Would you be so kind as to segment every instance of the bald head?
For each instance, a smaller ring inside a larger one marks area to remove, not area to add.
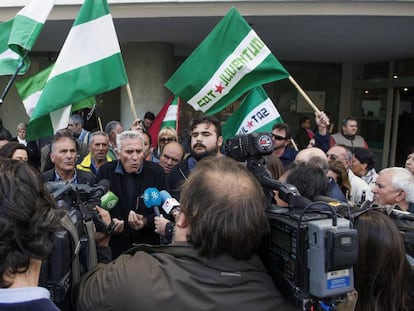
[[[307,148],[300,151],[297,155],[295,159],[295,163],[308,163],[311,158],[315,157],[323,159],[327,161],[327,159],[326,155],[320,148],[312,147],[311,148]]]
[[[159,164],[164,170],[166,174],[169,174],[173,167],[184,158],[184,149],[181,144],[175,141],[173,141],[165,145],[160,156],[160,160]]]

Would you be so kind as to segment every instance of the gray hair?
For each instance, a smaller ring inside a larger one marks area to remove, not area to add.
[[[403,190],[406,194],[406,201],[410,203],[414,203],[414,176],[407,169],[400,167],[392,167],[381,170],[380,174],[383,173],[390,173],[392,177],[391,178],[391,183],[394,189],[399,189]]]
[[[119,121],[113,120],[111,121],[110,121],[106,124],[105,129],[105,131],[109,136],[113,130],[114,131],[117,126],[117,125],[121,125],[122,127],[122,125]]]
[[[70,120],[72,120],[75,125],[80,124],[83,128],[84,124],[84,121],[82,117],[78,114],[74,114],[70,116]]]
[[[143,147],[145,143],[144,140],[144,138],[140,132],[133,130],[127,130],[129,131],[124,131],[121,133],[117,135],[116,139],[117,151],[119,152],[121,151],[122,141],[124,141],[126,139],[135,139],[137,138],[141,140],[142,144]]]

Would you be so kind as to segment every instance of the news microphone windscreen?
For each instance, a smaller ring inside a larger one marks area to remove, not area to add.
[[[169,192],[165,190],[162,190],[160,191],[161,203],[163,203],[168,199],[172,197]]]
[[[152,188],[148,188],[144,191],[143,198],[144,203],[147,208],[151,208],[152,207],[161,205],[161,200],[160,193],[157,188],[151,187]]]
[[[119,200],[119,198],[111,191],[109,191],[101,197],[101,207],[106,210],[109,211],[115,207]]]
[[[169,198],[163,203],[162,207],[164,211],[168,214],[175,208],[181,205],[180,204],[175,198]]]

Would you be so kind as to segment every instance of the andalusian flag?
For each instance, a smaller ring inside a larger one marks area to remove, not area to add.
[[[21,61],[25,62],[18,73],[23,74],[27,71],[30,65],[30,61],[25,55],[27,51],[31,51],[39,35],[48,16],[54,5],[55,0],[34,0],[18,12],[15,18],[4,23],[0,24],[0,75],[10,75],[14,74]]]
[[[31,117],[38,103],[39,97],[43,90],[50,74],[55,64],[53,64],[35,75],[16,83],[16,89],[22,99],[27,115]],[[52,136],[54,132],[53,128],[63,128],[67,126],[67,123],[59,124],[62,118],[61,114],[52,112],[48,115],[33,121],[31,127],[37,131],[31,135],[37,138],[43,137]],[[73,104],[70,113],[85,108],[89,108],[96,104],[96,98],[93,96]],[[47,127],[52,123],[52,127]]]
[[[169,89],[183,100],[188,102],[195,110],[200,110],[210,115],[217,113],[236,100],[247,91],[257,86],[273,81],[288,78],[289,74],[273,55],[268,48],[238,12],[234,7],[229,12],[178,69],[165,85]]]
[[[226,121],[222,128],[223,137],[224,141],[234,136],[256,132],[271,132],[273,125],[277,123],[282,123],[283,121],[277,109],[262,87],[260,86],[251,90],[241,103],[239,107]]]
[[[161,109],[157,115],[148,131],[151,137],[153,147],[157,147],[158,137],[159,130],[165,127],[171,127],[175,129],[178,134],[179,114],[179,104],[180,100],[177,96],[172,96],[168,101]]]
[[[55,64],[42,91],[40,92],[38,101],[29,122],[28,131],[29,140],[38,137],[52,128],[52,124],[48,115],[52,113],[63,115],[59,126],[67,127],[71,107],[71,104],[118,87],[128,83],[126,74],[115,29],[108,5],[106,0],[85,0],[64,44]],[[37,128],[39,119],[42,119],[42,128]],[[58,128],[53,127],[54,133]]]

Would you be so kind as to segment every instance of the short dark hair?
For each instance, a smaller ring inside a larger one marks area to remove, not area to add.
[[[350,121],[357,121],[357,119],[351,116],[350,116],[346,118],[341,121],[341,125],[342,127],[348,125],[346,124]]]
[[[295,186],[299,191],[301,195],[313,201],[317,196],[323,196],[327,195],[329,181],[327,177],[323,171],[321,167],[307,163],[300,163],[291,170],[286,179],[286,182]]]
[[[214,125],[215,129],[216,129],[217,137],[222,136],[221,126],[219,120],[216,118],[212,116],[208,116],[204,115],[205,116],[202,116],[193,120],[190,127],[190,131],[193,131],[196,126],[200,124],[205,123]]]
[[[361,147],[354,147],[353,150],[353,154],[359,161],[359,162],[363,164],[367,164],[367,169],[368,171],[375,167],[375,162],[373,152],[368,149]]]
[[[250,258],[258,249],[260,243],[269,229],[267,218],[265,214],[266,203],[263,191],[259,183],[248,170],[230,158],[224,157],[207,157],[200,161],[182,186],[180,207],[185,216],[190,229],[188,240],[199,252],[200,256],[207,257],[215,257],[226,254],[238,260]]]
[[[277,123],[273,125],[272,130],[272,131],[276,129],[283,130],[284,130],[286,134],[286,138],[289,139],[292,137],[292,133],[290,128],[288,124],[286,123]]]
[[[305,122],[308,121],[310,121],[313,120],[309,117],[301,117],[299,121],[299,125],[301,125]]]
[[[0,288],[6,288],[12,285],[5,279],[9,277],[28,270],[31,259],[45,260],[53,250],[54,237],[54,233],[58,228],[61,216],[59,212],[54,209],[54,202],[50,194],[46,191],[38,173],[25,162],[6,159],[2,159],[0,163],[0,213]]]
[[[145,113],[144,118],[144,119],[148,119],[153,121],[155,118],[155,117],[154,113],[148,111],[148,112]]]
[[[0,157],[4,158],[8,158],[11,159],[16,150],[22,149],[20,150],[26,150],[26,151],[28,155],[28,152],[27,147],[17,142],[9,142],[4,145],[4,146],[0,148]]]

